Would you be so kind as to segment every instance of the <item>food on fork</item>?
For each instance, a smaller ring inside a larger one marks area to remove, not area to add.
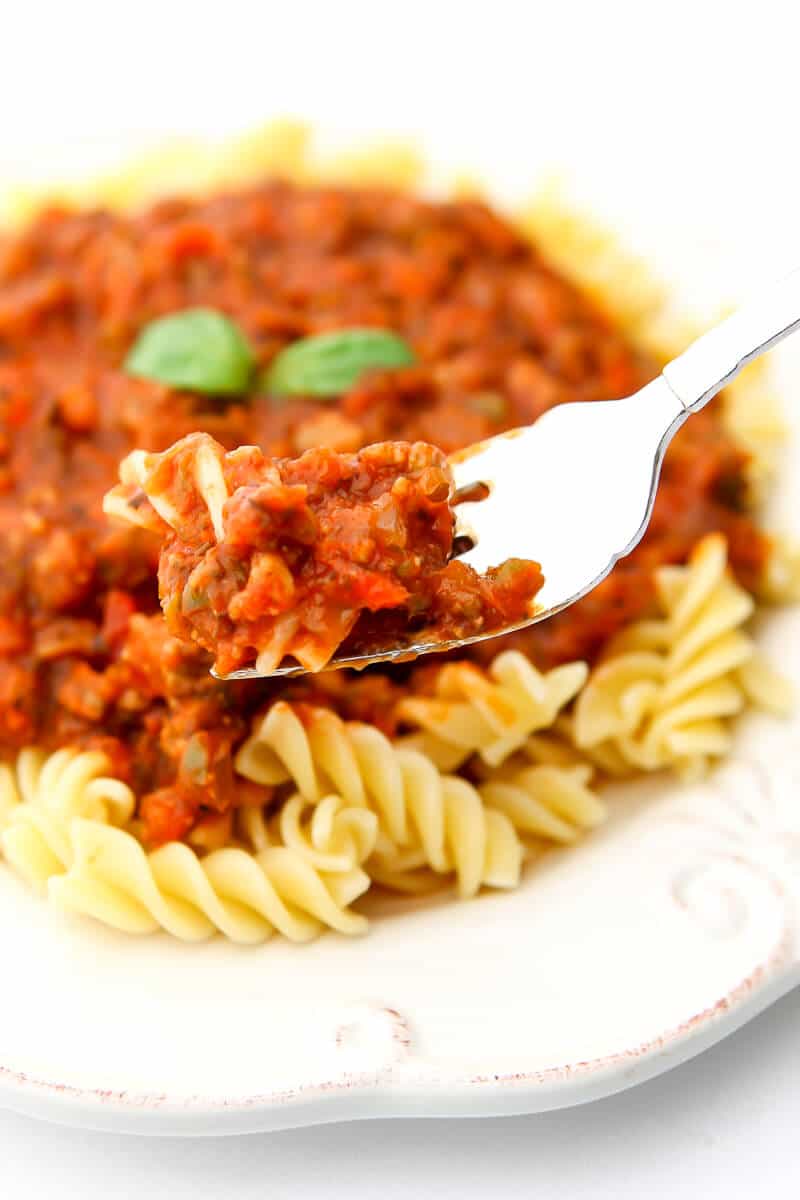
[[[289,655],[310,671],[321,671],[343,643],[351,654],[376,646],[446,642],[505,627],[527,616],[544,579],[537,563],[512,558],[483,575],[452,557],[454,537],[453,479],[445,454],[427,443],[382,442],[347,455],[320,447],[295,458],[270,458],[253,445],[228,452],[208,434],[194,433],[157,455],[135,450],[120,464],[120,483],[105,496],[104,511],[162,536],[158,573],[160,599],[170,634],[196,643],[214,656],[216,672],[222,676],[253,664],[268,675]]]

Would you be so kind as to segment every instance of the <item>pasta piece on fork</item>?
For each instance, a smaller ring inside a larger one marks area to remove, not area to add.
[[[287,655],[309,671],[320,671],[343,643],[349,653],[369,653],[369,645],[402,644],[404,638],[441,643],[498,628],[526,613],[543,580],[536,563],[510,560],[482,576],[452,557],[454,543],[453,482],[446,456],[426,443],[382,442],[350,455],[317,448],[294,459],[269,459],[257,447],[242,447],[228,453],[208,435],[197,433],[182,439],[160,455],[134,450],[120,466],[120,483],[104,498],[105,513],[158,533],[164,539],[159,563],[159,591],[168,627],[176,637],[197,643],[214,656],[214,672],[224,677],[252,665],[262,675],[276,672]]]

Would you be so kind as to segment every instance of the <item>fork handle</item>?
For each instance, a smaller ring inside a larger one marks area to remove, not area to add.
[[[694,342],[683,353],[668,364],[661,372],[670,388],[688,412],[697,412],[749,362],[766,351],[800,326],[800,269],[766,288],[762,293]]]

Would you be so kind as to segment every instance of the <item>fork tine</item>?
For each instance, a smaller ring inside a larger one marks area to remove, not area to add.
[[[493,438],[450,459],[457,491],[468,495],[477,483],[486,483],[490,492],[484,500],[468,499],[455,507],[455,536],[468,538],[474,543],[458,560],[482,572],[512,557],[539,560],[546,579],[530,617],[502,631],[507,633],[553,614],[590,590],[640,537],[651,510],[660,463],[667,443],[688,414],[661,376],[635,395],[616,401],[565,404],[551,410],[530,427]],[[332,659],[330,668],[400,660],[422,653],[453,648],[499,635],[494,630],[460,641],[390,649],[374,655]],[[274,670],[275,675],[303,674],[302,666]],[[233,678],[257,678],[258,672],[251,669],[234,673]]]

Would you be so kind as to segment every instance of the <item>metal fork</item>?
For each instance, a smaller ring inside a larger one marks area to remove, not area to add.
[[[664,453],[678,429],[751,361],[800,326],[800,273],[798,269],[695,341],[648,385],[627,398],[589,403],[568,403],[551,409],[530,426],[505,433],[457,453],[451,458],[458,494],[469,496],[480,483],[489,488],[486,500],[461,502],[456,509],[456,535],[473,543],[461,560],[482,572],[510,557],[533,559],[541,563],[546,580],[528,620],[460,641],[409,643],[366,655],[333,658],[326,668],[361,667],[449,649],[521,629],[561,611],[591,591],[642,538],[651,517]],[[301,666],[283,666],[273,673],[279,677],[304,674]],[[256,670],[247,668],[226,678],[260,677]]]

